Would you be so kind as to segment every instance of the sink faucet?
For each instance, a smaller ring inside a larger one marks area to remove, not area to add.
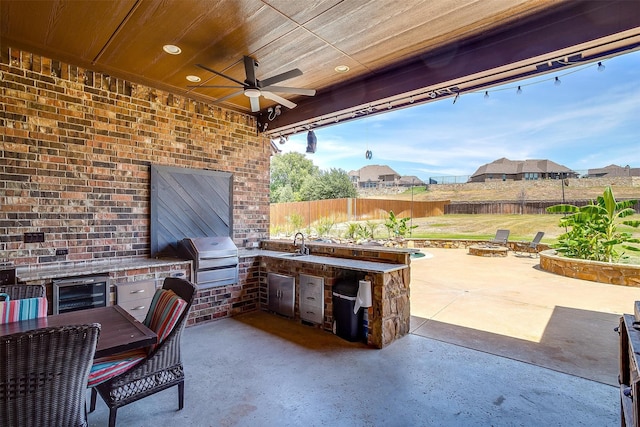
[[[297,240],[299,235],[301,238],[301,243],[300,248],[299,250],[300,254],[308,255],[309,253],[309,249],[305,246],[303,233],[299,232],[295,234],[293,243],[295,247]]]

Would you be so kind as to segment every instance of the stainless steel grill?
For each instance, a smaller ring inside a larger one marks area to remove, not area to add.
[[[200,289],[204,289],[212,287],[238,283],[238,265],[239,261],[237,248],[230,237],[198,237],[196,238],[186,238],[180,241],[178,246],[180,255],[193,261],[195,283]]]

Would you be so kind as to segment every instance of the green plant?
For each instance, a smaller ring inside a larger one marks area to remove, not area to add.
[[[282,226],[276,225],[270,225],[270,236],[276,236],[284,232],[284,228]]]
[[[415,228],[418,226],[407,226],[407,222],[412,218],[397,218],[393,211],[389,211],[389,218],[385,221],[384,225],[387,229],[389,233],[389,237],[393,236],[396,237],[406,237],[410,230]]]
[[[363,236],[361,237],[373,239],[376,230],[380,224],[376,222],[372,221],[366,221],[364,226],[363,229]]]
[[[327,237],[336,223],[335,219],[323,217],[323,218],[318,219],[316,223],[315,228],[317,232],[320,237]]]
[[[356,237],[357,231],[360,226],[358,223],[348,223],[347,226],[344,237],[348,239],[353,239]]]
[[[628,232],[618,232],[617,228],[620,223],[633,227],[640,227],[640,221],[620,221],[620,219],[634,214],[632,207],[638,201],[632,200],[617,202],[609,185],[604,191],[602,196],[598,196],[595,202],[581,207],[563,204],[549,207],[547,211],[551,213],[571,214],[560,219],[560,227],[571,227],[568,231],[560,236],[557,244],[553,246],[557,251],[568,257],[607,262],[617,261],[622,255],[616,250],[617,246],[634,251],[640,251],[640,247],[629,245],[640,243],[640,239],[635,238]]]
[[[292,213],[292,214],[286,217],[288,228],[291,233],[292,234],[302,230],[304,223],[304,219],[302,215],[298,213]]]

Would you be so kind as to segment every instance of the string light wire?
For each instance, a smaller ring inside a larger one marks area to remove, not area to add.
[[[570,71],[551,77],[530,82],[530,83],[507,86],[495,89],[489,90],[484,90],[469,92],[470,93],[483,93],[485,98],[488,98],[489,92],[510,91],[516,90],[518,94],[522,93],[522,88],[539,84],[546,82],[552,81],[557,85],[559,84],[555,82],[560,82],[560,78],[568,75],[576,73],[595,66],[599,71],[604,68],[604,63],[603,65],[601,61],[596,64],[589,64],[582,67],[578,67]]]

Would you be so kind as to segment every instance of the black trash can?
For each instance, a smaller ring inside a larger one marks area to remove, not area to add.
[[[353,342],[358,341],[361,336],[361,327],[363,319],[363,309],[361,308],[354,315],[354,310],[358,289],[358,281],[352,282],[342,282],[338,283],[333,286],[333,307],[334,329],[335,334],[346,340]]]

